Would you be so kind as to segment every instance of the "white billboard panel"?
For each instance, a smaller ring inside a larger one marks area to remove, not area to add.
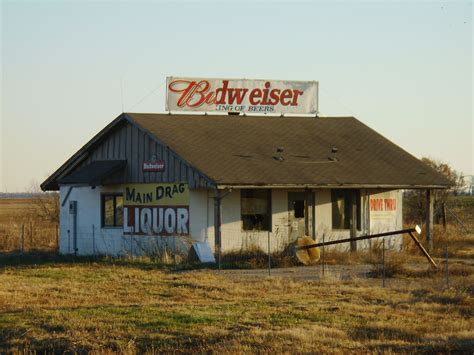
[[[174,111],[229,112],[295,114],[316,114],[318,99],[318,81],[297,81],[263,80],[200,78],[187,78],[167,77],[167,90],[166,111]]]

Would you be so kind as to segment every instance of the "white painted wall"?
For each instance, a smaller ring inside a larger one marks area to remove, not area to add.
[[[118,256],[131,254],[138,255],[158,253],[165,248],[172,248],[175,241],[177,248],[185,253],[189,250],[192,240],[207,242],[214,252],[214,208],[213,191],[202,189],[190,190],[190,236],[177,238],[169,237],[137,236],[124,236],[122,228],[101,228],[101,193],[110,192],[122,192],[122,185],[114,186],[99,186],[94,189],[88,186],[74,187],[65,204],[60,211],[60,252],[64,254],[73,253],[72,217],[69,213],[69,201],[77,200],[78,206],[77,224],[78,238],[78,255],[90,255],[97,254]],[[235,189],[222,200],[221,212],[222,218],[222,252],[258,247],[264,251],[268,250],[268,233],[264,231],[243,231],[242,226],[240,204],[240,190]],[[288,210],[288,189],[274,189],[272,193],[272,231],[270,235],[270,251],[283,250],[289,243]],[[362,230],[359,234],[366,232],[374,233],[402,228],[402,191],[392,191],[371,190],[361,192],[361,206],[368,205],[363,199],[368,199],[368,195],[379,198],[397,198],[397,213],[382,218],[372,213],[366,220],[362,219]],[[332,230],[332,220],[331,191],[327,189],[315,190],[316,240],[321,242],[324,236],[326,241],[349,237],[349,230]],[[399,248],[401,244],[401,238],[391,237],[388,247]],[[61,186],[60,193],[62,203],[70,186]],[[362,249],[371,245],[367,242],[358,242],[358,249]],[[337,245],[340,250],[349,250],[349,243]],[[365,225],[370,221],[370,225]]]
[[[70,186],[60,186],[60,253],[65,254],[74,254],[73,239],[73,217],[69,212],[69,205],[70,201],[77,201],[77,255],[93,255],[95,250],[95,254],[114,255],[126,254],[124,250],[123,228],[101,228],[101,193],[106,192],[121,192],[121,186],[99,186],[94,189],[88,186],[78,187],[73,187],[66,202],[63,207],[63,201]]]
[[[362,211],[361,222],[361,230],[357,232],[357,236],[391,231],[403,228],[402,213],[402,191],[398,190],[390,191],[373,189],[367,190],[362,189],[361,192],[361,207]],[[317,241],[322,243],[324,235],[324,241],[338,240],[350,237],[350,230],[332,230],[332,216],[331,193],[331,189],[321,189],[316,191],[316,211]],[[395,198],[397,202],[397,209],[396,213],[389,214],[382,218],[375,213],[369,211],[370,203],[370,198]],[[400,249],[402,241],[402,236],[395,236],[387,238],[386,248]],[[356,242],[358,250],[370,248],[374,240],[365,240]],[[350,250],[350,245],[348,242],[328,247],[344,251]]]
[[[222,252],[252,248],[259,248],[264,251],[268,250],[268,231],[244,231],[242,227],[240,200],[240,190],[236,189],[226,196],[222,201],[221,211],[222,215],[221,227],[222,239]],[[282,250],[288,243],[288,216],[287,207],[288,205],[287,190],[272,190],[272,231],[270,234],[270,251]],[[209,231],[213,233],[214,229],[212,227]],[[210,211],[212,212],[212,205]]]
[[[371,234],[403,229],[403,213],[402,209],[403,201],[403,197],[402,190],[383,191],[377,190],[369,190],[370,199],[395,199],[396,203],[396,207],[395,211],[370,211],[370,230]],[[396,235],[389,237],[385,237],[386,242],[386,247],[390,249],[401,249],[403,241],[403,235]],[[371,241],[372,244],[376,240],[382,239],[378,238]]]
[[[73,231],[73,217],[69,212],[69,201],[77,201],[77,255],[107,255],[114,256],[137,255],[150,255],[162,253],[166,249],[173,250],[176,244],[176,249],[186,255],[192,243],[191,236],[198,241],[205,241],[207,221],[206,204],[207,190],[194,190],[190,192],[190,237],[129,236],[123,234],[123,228],[101,227],[101,194],[113,192],[120,193],[124,192],[121,185],[113,185],[109,186],[97,186],[94,190],[90,186],[74,187],[63,207],[62,203],[70,186],[60,186],[61,205],[60,212],[60,254],[74,254]]]

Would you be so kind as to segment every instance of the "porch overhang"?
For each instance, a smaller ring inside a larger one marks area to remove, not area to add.
[[[446,185],[414,185],[402,184],[398,185],[382,184],[217,184],[216,187],[221,190],[228,189],[263,189],[261,188],[270,189],[340,189],[386,189],[390,190],[411,189],[447,189],[451,187]]]
[[[107,178],[124,170],[126,164],[126,160],[105,160],[101,161],[94,161],[70,174],[58,181],[59,185],[83,185],[94,186],[101,185]]]

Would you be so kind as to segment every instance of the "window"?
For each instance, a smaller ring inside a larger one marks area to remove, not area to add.
[[[241,191],[241,215],[243,226],[243,230],[252,230],[271,231],[271,190],[259,189],[246,189]]]
[[[102,227],[123,227],[123,194],[104,194],[101,196],[102,212]]]
[[[360,230],[361,220],[361,215],[360,192],[357,190],[341,189],[331,190],[332,208],[332,229],[350,229],[350,222],[352,211],[352,199],[355,198],[356,200],[357,226],[357,229]]]

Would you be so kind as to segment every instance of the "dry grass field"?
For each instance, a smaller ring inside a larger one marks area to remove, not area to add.
[[[51,220],[50,216],[45,214],[45,208],[49,210],[54,210],[55,202],[54,198],[49,197],[37,198],[4,198],[0,199],[0,252],[29,251],[55,251],[57,246],[56,233],[56,228],[57,222]]]
[[[103,260],[95,262],[58,260],[35,265],[38,260],[32,259],[29,266],[19,266],[13,258],[0,269],[0,352],[25,351],[85,352],[89,351],[134,353],[139,352],[329,352],[352,352],[356,353],[377,352],[471,352],[474,347],[473,296],[474,288],[472,267],[451,267],[451,288],[444,290],[441,273],[420,272],[391,279],[389,287],[381,288],[379,279],[362,278],[343,281],[329,278],[322,282],[284,275],[268,277],[263,271],[249,275],[238,270],[228,271],[207,270],[172,272],[145,261]],[[303,268],[300,272],[319,273],[317,268]]]
[[[266,270],[189,270],[173,271],[171,267],[146,259],[74,258],[57,256],[52,253],[0,254],[0,353],[19,352],[85,353],[90,352],[110,353],[213,352],[217,353],[256,352],[392,353],[472,353],[474,346],[474,264],[474,236],[461,233],[457,227],[449,226],[447,232],[437,227],[438,240],[433,255],[441,268],[435,272],[408,242],[402,253],[386,253],[386,287],[382,287],[379,252],[351,254],[327,253],[325,278],[321,275],[321,266],[272,269],[271,277]],[[448,242],[450,255],[448,288],[444,260],[445,243]],[[20,213],[9,222],[16,223],[22,221]]]

